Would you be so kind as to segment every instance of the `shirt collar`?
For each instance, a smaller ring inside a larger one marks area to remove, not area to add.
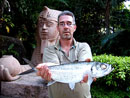
[[[59,50],[61,50],[61,46],[59,40],[58,40],[55,45],[55,48]],[[77,44],[77,42],[73,37],[73,43],[74,41],[72,48],[76,48]]]

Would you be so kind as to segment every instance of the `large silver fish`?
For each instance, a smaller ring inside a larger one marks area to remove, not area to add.
[[[93,81],[93,77],[100,78],[98,77],[102,77],[109,74],[114,68],[111,68],[113,67],[109,64],[98,62],[79,62],[77,63],[73,63],[58,65],[54,66],[50,66],[49,68],[52,74],[52,78],[54,81],[49,83],[48,85],[50,85],[56,82],[67,83],[68,83],[70,88],[72,89],[70,90],[73,90],[75,86],[75,83],[77,83],[81,81],[82,80],[83,80],[84,75],[88,74],[88,85],[92,85],[91,84]]]
[[[91,84],[93,81],[93,77],[100,78],[98,77],[102,77],[109,74],[114,68],[111,68],[113,67],[109,64],[98,62],[79,62],[75,63],[71,63],[58,65],[50,66],[49,67],[50,70],[52,75],[52,80],[54,80],[50,82],[49,81],[48,86],[51,85],[56,82],[67,83],[68,83],[70,88],[72,89],[70,90],[73,90],[75,86],[75,83],[77,83],[81,81],[86,74],[88,74],[88,85],[92,85]],[[29,71],[22,73],[20,74],[25,74],[31,72],[30,69]],[[36,70],[35,68],[32,70]]]

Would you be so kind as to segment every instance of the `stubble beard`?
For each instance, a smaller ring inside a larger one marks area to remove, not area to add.
[[[68,34],[64,34],[66,33],[62,34],[62,38],[68,40],[72,39],[71,38],[71,34],[70,33]]]

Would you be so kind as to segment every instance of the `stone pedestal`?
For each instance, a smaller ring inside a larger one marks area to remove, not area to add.
[[[10,82],[1,82],[1,93],[0,98],[7,98],[5,97],[10,98],[48,98],[47,87],[44,80],[40,77],[36,76],[36,74],[34,73],[30,73],[32,74],[22,75],[20,79]]]

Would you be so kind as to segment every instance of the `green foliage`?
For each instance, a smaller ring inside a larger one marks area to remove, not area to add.
[[[11,36],[19,39],[24,42],[23,43],[25,47],[28,52],[27,53],[27,54],[30,59],[34,48],[36,45],[35,35],[36,31],[37,19],[39,14],[42,10],[44,5],[43,2],[46,0],[12,0],[14,1],[8,0],[11,6],[11,12],[9,13],[12,17],[12,20],[15,25],[15,27],[11,29],[10,35],[8,34],[5,36]]]
[[[6,35],[9,34],[11,29],[14,28],[15,25],[14,24],[12,21],[12,19],[11,15],[5,15],[7,14],[3,15],[2,19],[1,17],[0,20],[0,26],[1,24],[0,29],[0,34]],[[4,33],[3,34],[3,32],[4,32]]]
[[[19,56],[19,53],[12,48],[14,48],[14,44],[11,44],[8,49],[8,51],[16,56]]]
[[[15,56],[19,56],[19,53],[18,52],[14,50],[14,44],[10,44],[7,50],[3,50],[1,51],[2,55],[13,54]]]
[[[130,30],[130,11],[127,9],[115,9],[111,14],[110,24],[113,28],[113,32],[114,32],[118,29],[119,31],[119,29],[123,29]]]
[[[107,2],[108,0],[61,0],[12,0],[8,0],[10,4],[11,8],[11,12],[4,11],[4,15],[9,15],[12,17],[10,18],[11,22],[15,25],[13,27],[7,26],[1,28],[5,28],[3,29],[1,34],[3,35],[10,36],[18,38],[23,41],[24,45],[28,52],[27,51],[28,54],[26,55],[31,56],[32,54],[32,52],[36,44],[35,39],[36,28],[38,15],[42,11],[43,7],[43,6],[47,6],[50,8],[56,9],[59,10],[68,10],[72,11],[75,15],[76,17],[77,29],[75,33],[74,34],[75,39],[82,42],[88,42],[90,45],[92,49],[92,52],[96,53],[100,53],[100,47],[101,39],[103,35],[101,29],[104,29],[105,31],[105,15]],[[122,1],[126,1],[124,0],[111,0],[110,5],[110,26],[112,27],[112,31],[114,31],[118,29],[119,28],[124,28],[128,29],[130,26],[129,27],[129,16],[130,14],[126,11],[124,10],[122,13],[122,9],[119,9],[122,3]],[[10,32],[8,33],[6,33],[8,29],[8,27]],[[127,22],[125,21],[123,21],[124,19],[128,20]],[[118,13],[119,14],[114,14],[114,13]],[[9,21],[7,23],[11,24],[9,22]],[[122,20],[122,21],[121,23],[120,20]]]
[[[130,90],[130,57],[124,56],[126,57],[116,56],[115,56],[103,54],[104,55],[100,55],[96,56],[96,55],[93,57],[94,61],[97,61],[106,63],[111,64],[114,68],[113,72],[112,72],[108,75],[101,79],[98,80],[100,80],[99,83],[104,84],[104,83],[108,85],[108,86],[112,86],[121,88],[126,90]]]
[[[122,90],[117,87],[118,88],[114,87],[116,88],[112,88],[104,86],[103,86],[100,84],[96,85],[98,84],[93,83],[91,88],[91,92],[92,98],[130,98],[130,91],[126,91]]]

